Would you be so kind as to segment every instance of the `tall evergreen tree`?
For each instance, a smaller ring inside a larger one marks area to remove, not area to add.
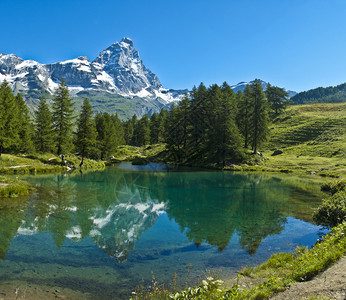
[[[265,95],[260,81],[257,78],[252,85],[252,94],[251,103],[252,111],[250,117],[250,135],[251,140],[252,150],[256,153],[259,145],[267,138],[268,132],[268,103]]]
[[[79,117],[77,121],[76,143],[76,149],[82,157],[91,157],[95,154],[96,144],[96,137],[97,135],[95,123],[93,117],[93,113],[92,108],[87,98],[86,98],[83,103],[81,111]]]
[[[165,138],[165,125],[167,120],[168,112],[166,109],[162,108],[158,116],[158,142],[160,143],[164,142]]]
[[[29,153],[34,151],[33,136],[33,126],[30,121],[29,111],[25,102],[21,95],[21,94],[18,93],[16,97],[15,96],[18,109],[18,139],[19,137],[18,143],[17,143],[15,148],[14,148],[16,152]]]
[[[209,118],[208,105],[208,90],[202,82],[198,88],[194,87],[191,93],[190,98],[190,109],[189,120],[192,125],[189,131],[189,142],[187,152],[190,153],[191,157],[199,158],[203,158],[204,154],[202,144],[205,143],[207,131],[210,126]]]
[[[0,87],[0,158],[4,149],[9,149],[15,146],[18,141],[19,135],[18,124],[19,126],[18,110],[18,106],[15,97],[12,92],[11,88],[5,80]]]
[[[52,152],[55,150],[54,143],[54,133],[53,128],[52,115],[47,104],[44,96],[43,95],[35,112],[35,130],[34,139],[35,147],[37,151],[43,153],[48,152]]]
[[[140,146],[145,145],[150,143],[150,120],[148,116],[148,114],[144,114],[140,120],[138,121],[134,131],[134,134],[136,138],[136,146]]]
[[[271,86],[269,83],[266,90],[266,95],[271,108],[274,112],[276,116],[286,108],[289,103],[288,92],[283,89],[276,86]]]
[[[138,144],[137,139],[137,134],[136,130],[138,121],[137,115],[135,113],[132,118],[129,121],[129,129],[132,129],[132,136],[130,138],[130,145],[136,145]],[[130,130],[128,130],[128,133],[130,133]]]
[[[117,146],[125,144],[125,138],[124,127],[122,123],[119,118],[118,114],[116,113],[111,115],[111,118],[114,125],[115,130],[115,134],[116,144]]]
[[[70,97],[68,88],[64,80],[62,80],[59,86],[56,90],[54,94],[53,103],[53,112],[52,116],[53,118],[53,122],[56,138],[56,151],[58,155],[70,152],[73,146],[72,141],[73,113],[73,103]]]
[[[116,139],[116,132],[114,124],[111,117],[108,113],[104,113],[102,116],[99,112],[95,118],[96,122],[97,136],[97,140],[98,148],[100,151],[100,159],[104,159],[112,155],[115,151],[117,146]]]
[[[251,86],[247,85],[243,94],[240,90],[237,95],[238,99],[238,103],[237,124],[240,132],[243,136],[244,140],[244,148],[247,149],[248,147],[249,142],[250,138],[250,116],[252,112],[251,102],[252,96],[252,90]]]
[[[157,144],[159,139],[159,116],[155,113],[153,113],[150,119],[150,143],[153,144]]]

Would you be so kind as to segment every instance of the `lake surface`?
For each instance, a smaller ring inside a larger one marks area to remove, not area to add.
[[[223,279],[229,277],[242,267],[263,262],[273,253],[293,250],[297,245],[310,247],[323,232],[311,222],[311,215],[322,197],[319,184],[312,182],[312,178],[274,175],[182,170],[178,171],[167,170],[163,165],[132,166],[128,163],[103,170],[84,174],[32,176],[24,178],[36,186],[36,192],[29,197],[0,201],[0,297],[14,295],[15,291],[28,296],[44,295],[48,298],[63,295],[68,297],[100,299],[128,298],[137,285],[149,283],[154,275],[160,283],[171,284],[176,273],[177,285],[194,284],[206,274],[216,274]]]

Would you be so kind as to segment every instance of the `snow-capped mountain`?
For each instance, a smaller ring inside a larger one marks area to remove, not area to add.
[[[236,94],[239,91],[244,91],[247,85],[251,84],[255,81],[252,81],[248,82],[241,82],[235,85],[231,86],[231,87]],[[260,80],[263,90],[266,90],[269,83],[262,80]],[[293,97],[293,96],[298,93],[294,92],[296,91],[286,90],[288,92],[289,96],[289,97]]]
[[[27,98],[39,98],[43,92],[52,94],[63,78],[70,89],[73,96],[83,91],[92,92],[105,92],[112,95],[118,95],[127,98],[131,98],[138,97],[150,101],[155,100],[164,105],[171,102],[180,100],[187,90],[178,90],[176,91],[163,88],[157,76],[144,65],[130,38],[123,38],[121,42],[117,42],[101,52],[92,62],[86,57],[82,56],[75,59],[59,62],[52,64],[41,64],[32,60],[24,60],[13,54],[4,54],[0,53],[0,82],[6,80],[12,87],[15,92],[21,92]]]

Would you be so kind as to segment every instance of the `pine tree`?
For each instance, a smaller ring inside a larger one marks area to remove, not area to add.
[[[203,150],[202,144],[206,142],[207,131],[210,127],[208,107],[208,90],[202,82],[198,88],[194,87],[191,93],[190,98],[190,109],[189,118],[191,126],[189,133],[189,140],[187,152],[188,152],[190,157],[195,159],[199,158],[202,159],[204,155]]]
[[[34,137],[35,147],[38,152],[44,153],[49,152],[53,152],[55,147],[54,146],[54,133],[53,128],[52,115],[47,104],[44,96],[43,95],[35,112],[35,132]]]
[[[125,144],[127,145],[131,145],[132,143],[133,136],[134,130],[132,119],[128,120],[124,123],[124,130]]]
[[[116,140],[116,144],[117,146],[125,144],[124,127],[122,123],[119,118],[118,114],[116,113],[111,115],[111,118],[114,125],[115,131]]]
[[[288,99],[289,94],[282,88],[280,88],[276,86],[271,86],[269,83],[266,90],[266,95],[271,108],[274,112],[276,116],[286,108],[289,103],[289,97]]]
[[[244,94],[240,91],[237,95],[238,99],[238,103],[237,124],[240,132],[243,136],[244,140],[244,148],[247,149],[248,147],[249,142],[250,138],[250,116],[252,112],[251,102],[252,96],[252,90],[251,86],[247,85],[245,89]]]
[[[71,150],[73,145],[72,142],[73,112],[73,105],[71,97],[70,99],[68,88],[64,80],[62,80],[61,83],[55,92],[53,100],[53,112],[52,116],[53,118],[53,122],[56,138],[56,151],[58,155],[65,153],[69,153]]]
[[[134,134],[136,138],[136,146],[140,146],[145,145],[150,143],[150,120],[148,116],[148,114],[144,114],[140,120],[138,122],[136,128],[135,126]]]
[[[160,143],[164,142],[165,138],[165,126],[167,119],[168,115],[168,111],[163,108],[162,108],[158,116],[158,142]]]
[[[0,87],[0,158],[4,149],[9,149],[14,146],[18,143],[19,135],[19,129],[18,106],[15,98],[12,92],[11,88],[5,80]]]
[[[18,137],[19,139],[17,145],[16,143],[15,152],[29,153],[34,151],[33,136],[33,126],[30,121],[29,111],[25,102],[21,95],[21,94],[18,93],[16,97],[15,96],[18,109]]]
[[[96,137],[97,135],[95,123],[93,117],[93,113],[92,108],[87,98],[86,98],[83,103],[79,118],[77,122],[76,143],[76,149],[82,157],[91,157],[95,154],[96,144]]]
[[[251,103],[252,111],[250,115],[250,136],[252,149],[256,154],[257,149],[261,142],[262,142],[267,138],[268,130],[268,105],[267,100],[265,95],[260,81],[257,78],[252,85],[252,92]]]
[[[153,144],[157,144],[159,139],[159,116],[155,113],[153,113],[150,119],[150,143]]]
[[[97,146],[100,152],[100,159],[104,159],[112,155],[115,151],[117,146],[116,141],[116,132],[114,124],[111,117],[107,112],[102,115],[98,113],[95,118],[96,123],[97,137]]]

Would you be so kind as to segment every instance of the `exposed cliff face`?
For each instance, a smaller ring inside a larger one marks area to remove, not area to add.
[[[34,99],[39,98],[42,93],[52,94],[63,77],[72,94],[77,96],[81,92],[87,92],[90,98],[90,92],[102,92],[102,96],[105,101],[109,100],[104,95],[118,95],[124,98],[132,99],[136,97],[144,100],[154,106],[142,111],[158,110],[163,106],[171,102],[180,100],[187,90],[170,90],[163,88],[157,76],[143,64],[138,52],[134,47],[132,40],[128,38],[123,38],[121,42],[117,42],[101,52],[92,62],[86,57],[82,56],[75,59],[65,61],[52,64],[41,64],[32,60],[24,60],[13,54],[6,55],[0,53],[0,82],[7,80],[13,88],[14,92],[20,92],[26,96],[28,102],[35,102]]]

